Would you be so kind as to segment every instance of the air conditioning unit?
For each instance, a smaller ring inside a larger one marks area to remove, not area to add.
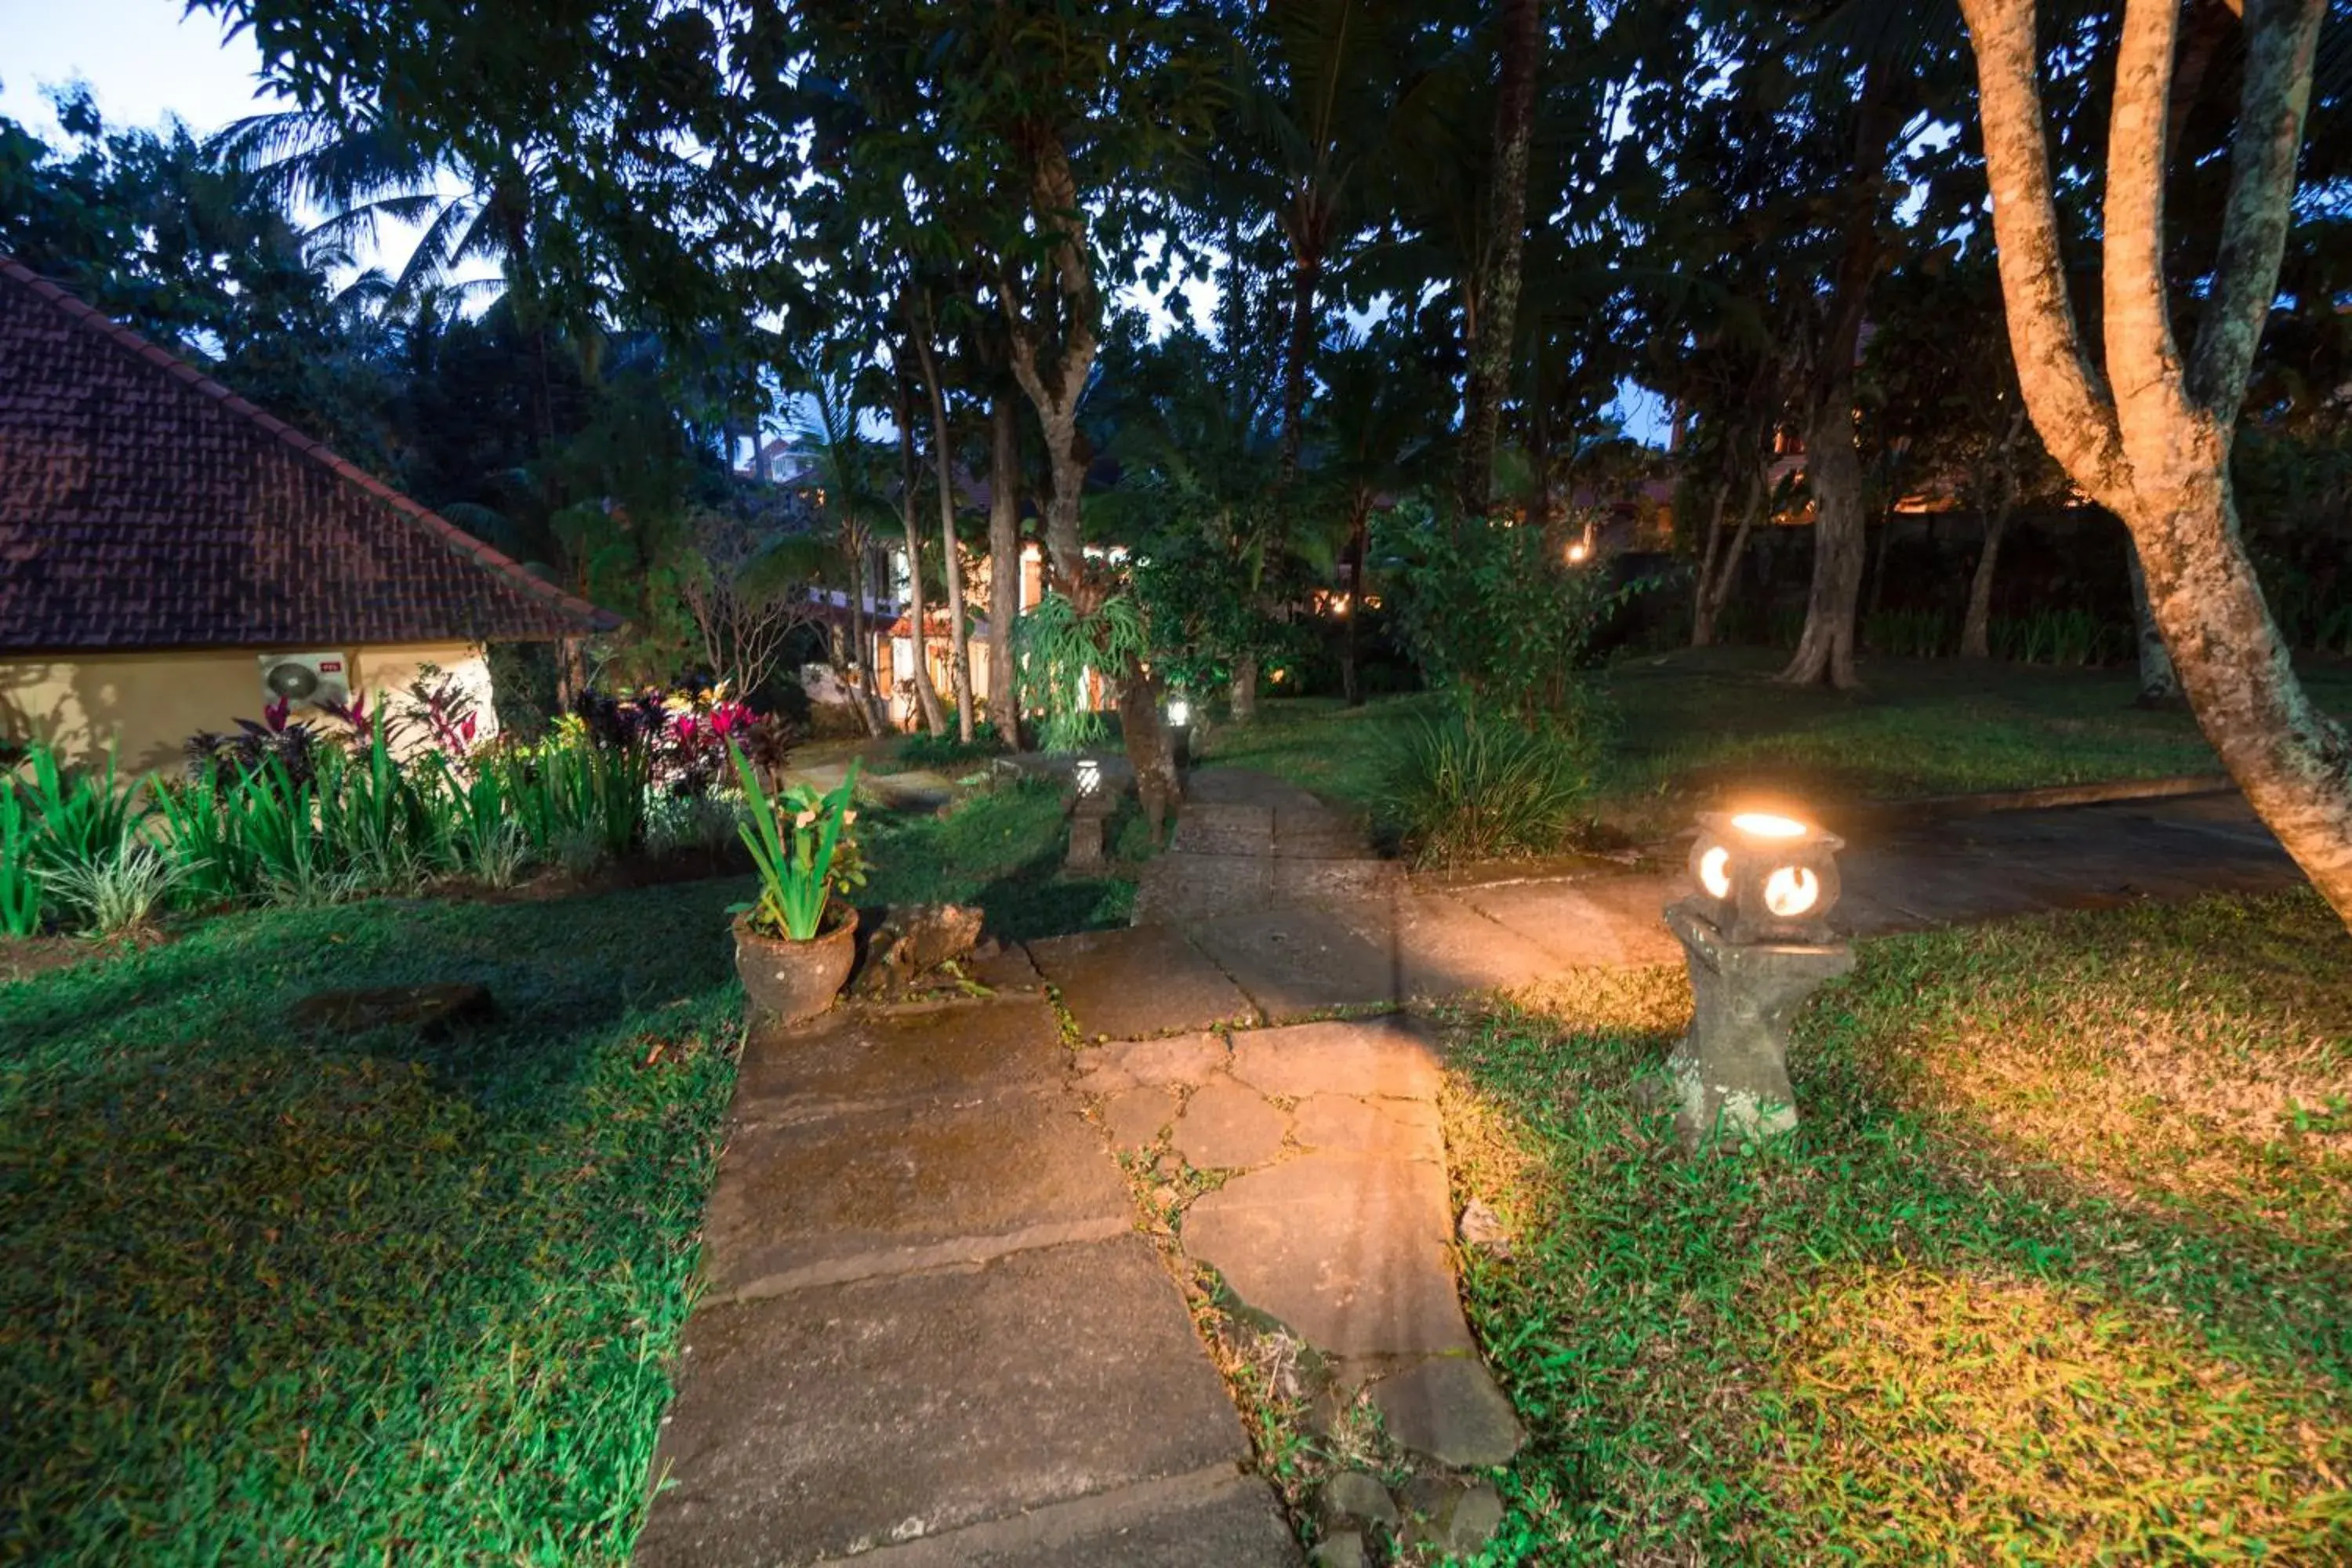
[[[318,708],[331,704],[347,704],[350,700],[349,662],[340,651],[262,655],[258,660],[266,702],[285,701],[290,708]]]

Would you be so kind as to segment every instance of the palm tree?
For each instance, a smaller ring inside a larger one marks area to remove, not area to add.
[[[804,465],[806,478],[814,489],[816,510],[829,527],[848,574],[852,642],[856,649],[855,679],[860,719],[872,736],[887,732],[867,650],[867,571],[877,528],[893,517],[880,478],[885,456],[877,446],[857,433],[855,384],[848,378],[821,374],[808,377],[803,385],[807,405],[792,426],[793,457]]]

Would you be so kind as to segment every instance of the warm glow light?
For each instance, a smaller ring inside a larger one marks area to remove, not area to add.
[[[1818,901],[1821,890],[1819,879],[1811,868],[1798,867],[1780,867],[1771,872],[1765,883],[1764,898],[1767,908],[1775,917],[1789,918],[1802,915],[1812,909]]]
[[[1181,726],[1190,723],[1190,708],[1187,700],[1180,697],[1171,699],[1168,706],[1167,716],[1171,724]]]
[[[1731,818],[1731,826],[1740,832],[1753,837],[1780,839],[1802,837],[1807,830],[1802,823],[1788,817],[1768,813],[1750,812],[1738,814]]]
[[[1580,564],[1588,559],[1590,552],[1590,546],[1584,542],[1580,540],[1571,542],[1567,546],[1566,558],[1570,564]]]
[[[1722,846],[1716,846],[1706,850],[1702,857],[1698,869],[1699,880],[1709,896],[1718,899],[1729,897],[1731,886],[1728,871],[1729,850]]]

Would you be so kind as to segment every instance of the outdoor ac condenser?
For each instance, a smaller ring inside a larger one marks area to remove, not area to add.
[[[281,700],[295,708],[317,708],[330,703],[341,704],[350,701],[349,662],[340,651],[260,655],[259,663],[265,700],[271,702]]]

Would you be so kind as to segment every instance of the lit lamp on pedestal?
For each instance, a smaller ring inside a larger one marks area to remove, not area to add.
[[[1665,910],[1665,921],[1685,947],[1695,1003],[1693,1025],[1669,1058],[1680,1133],[1694,1149],[1718,1131],[1744,1142],[1789,1131],[1798,1117],[1786,1067],[1789,1026],[1797,1009],[1822,983],[1853,968],[1852,949],[1835,939],[1826,921],[1841,891],[1835,854],[1843,842],[1812,825],[1774,813],[1703,814],[1689,863],[1697,892]]]
[[[1105,845],[1106,824],[1111,803],[1100,760],[1081,755],[1074,765],[1074,789],[1069,825],[1069,841],[1065,868],[1071,873],[1099,874],[1106,866]]]
[[[1190,751],[1192,734],[1192,718],[1189,700],[1180,694],[1172,694],[1168,701],[1165,715],[1171,763],[1181,772],[1191,765]]]

